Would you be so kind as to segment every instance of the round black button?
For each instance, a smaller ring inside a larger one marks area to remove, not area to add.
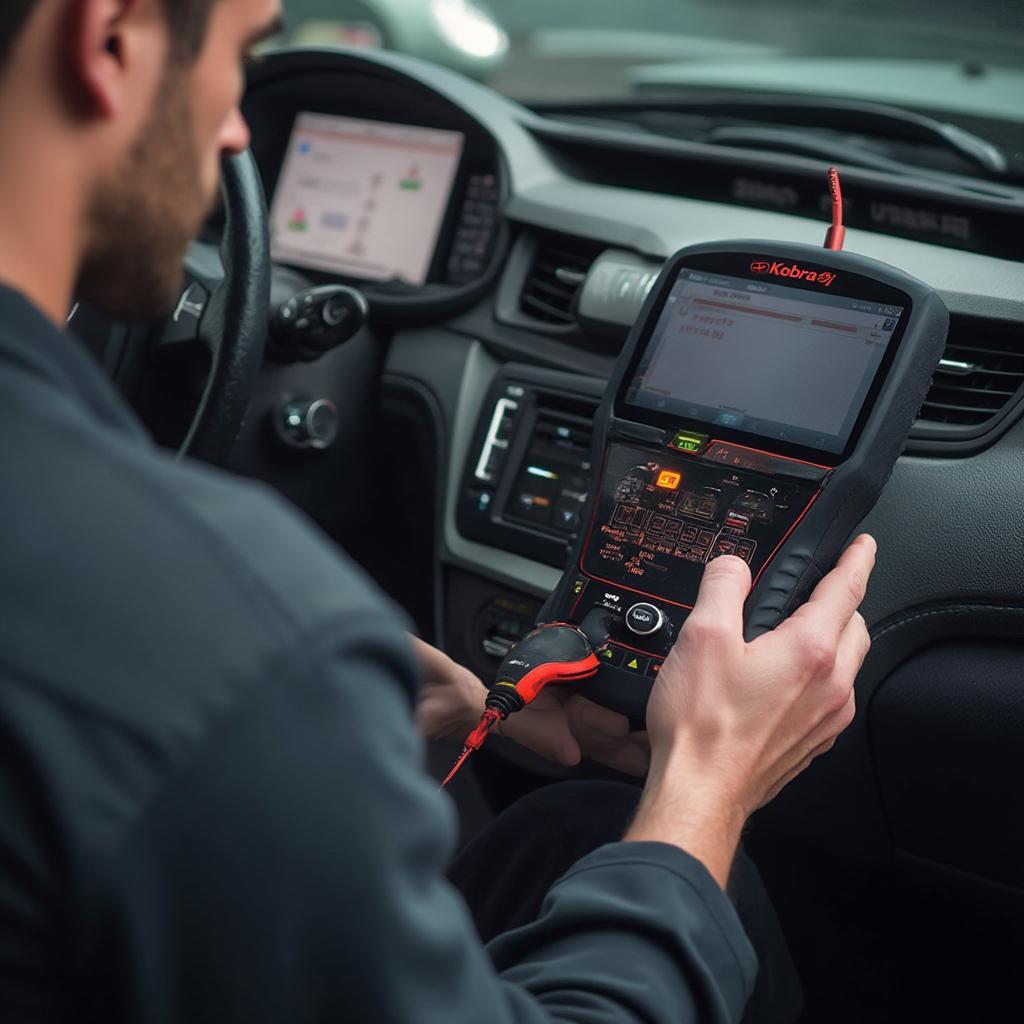
[[[323,450],[331,446],[336,439],[339,431],[339,420],[338,411],[334,403],[327,399],[293,399],[282,404],[276,419],[277,436],[291,448]]]
[[[625,615],[625,622],[628,628],[637,635],[646,636],[656,633],[662,628],[665,622],[665,618],[661,610],[652,604],[643,602],[631,606]]]

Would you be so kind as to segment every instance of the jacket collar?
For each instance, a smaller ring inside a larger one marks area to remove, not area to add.
[[[43,379],[68,396],[72,396],[98,420],[110,427],[145,440],[149,438],[140,421],[79,339],[67,332],[60,330],[21,293],[0,283],[0,373],[26,372]]]

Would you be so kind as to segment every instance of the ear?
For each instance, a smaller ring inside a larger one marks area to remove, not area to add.
[[[69,7],[65,40],[66,68],[76,101],[88,116],[109,119],[122,110],[131,89],[128,72],[130,58],[134,57],[135,35],[141,22],[140,0],[76,0]]]

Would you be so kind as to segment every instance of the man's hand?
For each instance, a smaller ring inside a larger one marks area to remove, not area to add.
[[[536,701],[498,725],[495,731],[547,759],[566,766],[574,766],[586,757],[623,772],[639,776],[645,774],[650,759],[646,733],[630,733],[628,719],[577,694],[569,695],[554,685],[543,691]],[[417,717],[421,733],[429,739],[463,739],[480,722],[488,689],[475,675],[440,651],[419,639],[413,638],[414,650],[423,674]]]
[[[871,642],[858,610],[874,563],[876,544],[865,534],[850,545],[834,569],[819,584],[808,601],[776,629],[748,644],[743,641],[743,606],[751,585],[750,571],[742,560],[729,556],[716,559],[706,568],[696,604],[656,681],[646,715],[652,750],[652,767],[642,804],[627,839],[657,839],[675,843],[703,861],[723,886],[742,827],[750,813],[771,799],[816,757],[830,748],[855,715],[853,684]]]

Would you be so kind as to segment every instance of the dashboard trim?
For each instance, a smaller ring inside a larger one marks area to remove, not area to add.
[[[469,346],[453,424],[444,515],[444,561],[488,578],[520,588],[538,597],[545,598],[554,590],[562,574],[560,570],[506,551],[468,540],[459,533],[456,523],[456,514],[464,471],[478,420],[483,410],[485,398],[500,367],[478,339]]]
[[[505,207],[508,218],[541,229],[555,230],[630,249],[646,256],[664,259],[685,246],[735,236],[774,238],[820,246],[825,222],[787,214],[728,206],[724,204],[573,181],[551,181],[516,192]],[[939,291],[951,312],[970,312],[957,303],[969,296],[976,314],[978,300],[999,303],[999,311],[985,307],[984,316],[1000,315],[1017,320],[1024,319],[1024,270],[1021,263],[852,228],[847,231],[845,249],[899,267]],[[615,210],[616,216],[596,215],[594,211]]]

